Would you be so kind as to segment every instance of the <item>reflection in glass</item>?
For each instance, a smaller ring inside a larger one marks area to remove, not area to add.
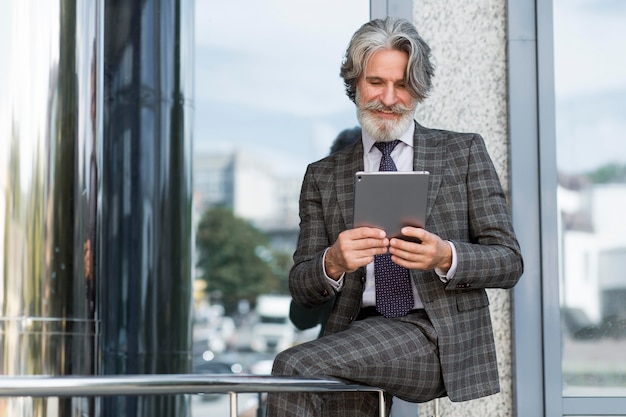
[[[568,1],[554,0],[554,16],[557,158],[558,173],[559,253],[563,346],[562,370],[565,395],[603,396],[622,395],[626,392],[626,247],[626,222],[624,218],[626,203],[626,83],[626,60],[622,52],[626,47],[626,6],[624,2],[589,0]]]
[[[308,0],[295,2],[291,0],[238,0],[232,1],[196,0],[194,172],[194,213],[197,229],[194,340],[195,372],[205,372],[207,359],[214,363],[236,364],[243,372],[269,374],[274,354],[289,345],[317,337],[320,327],[299,332],[288,319],[290,299],[287,288],[287,276],[298,233],[298,203],[300,188],[306,165],[327,155],[340,132],[357,126],[355,106],[346,95],[339,71],[344,52],[353,32],[369,19],[370,4],[369,0]],[[194,411],[209,405],[195,403]]]

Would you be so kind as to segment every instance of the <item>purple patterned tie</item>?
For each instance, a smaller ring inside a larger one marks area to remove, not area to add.
[[[376,308],[384,317],[401,317],[406,315],[414,306],[414,300],[410,280],[409,270],[392,262],[390,254],[375,255],[374,268],[376,299]],[[399,139],[392,142],[376,142],[375,145],[382,153],[379,171],[398,171],[390,154],[395,147],[399,143]]]

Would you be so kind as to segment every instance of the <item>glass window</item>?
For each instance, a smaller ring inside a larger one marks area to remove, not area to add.
[[[195,368],[197,372],[212,372],[216,364],[225,363],[219,371],[269,374],[274,355],[285,347],[318,336],[319,327],[299,332],[287,318],[290,298],[285,284],[299,229],[298,202],[301,183],[307,164],[326,156],[340,133],[357,125],[355,106],[346,95],[339,71],[345,49],[354,31],[370,18],[370,0],[266,0],[196,0],[194,172],[194,206],[197,228],[197,261],[194,332]],[[227,412],[228,396],[213,396],[202,402],[194,400],[194,411]],[[240,409],[249,409],[255,398],[240,396]],[[203,227],[211,229],[207,237]]]
[[[626,61],[626,2],[611,0],[554,0],[554,39],[558,186],[557,195],[559,230],[559,251],[563,392],[564,396],[624,396],[626,392],[626,246],[626,222],[624,218],[626,201]]]

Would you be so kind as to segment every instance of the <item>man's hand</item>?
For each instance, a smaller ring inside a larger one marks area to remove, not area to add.
[[[419,239],[422,243],[417,243],[395,238],[391,238],[389,250],[392,256],[392,261],[401,266],[411,269],[431,270],[437,268],[447,272],[451,266],[452,260],[452,249],[449,243],[441,239],[440,237],[421,228],[409,227],[405,227],[400,231],[403,235]]]
[[[328,250],[325,257],[325,267],[327,275],[334,280],[339,279],[342,274],[346,272],[352,272],[360,267],[368,264],[374,260],[374,255],[387,253],[389,242],[383,230],[377,228],[363,227],[346,230],[340,233],[337,240]]]

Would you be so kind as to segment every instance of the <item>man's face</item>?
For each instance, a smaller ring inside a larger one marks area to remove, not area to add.
[[[408,62],[408,53],[395,50],[381,50],[374,53],[370,59],[363,73],[358,81],[356,93],[357,117],[363,129],[377,141],[391,141],[396,139],[408,129],[410,123],[412,123],[416,100],[411,96],[406,88],[405,72]]]

